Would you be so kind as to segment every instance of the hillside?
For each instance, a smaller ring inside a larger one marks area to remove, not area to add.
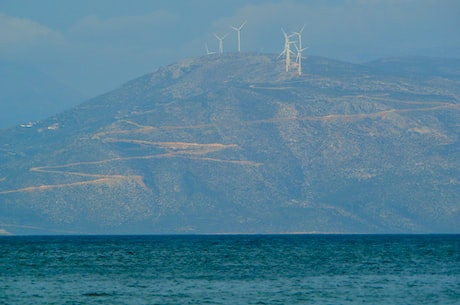
[[[420,75],[406,71],[440,71],[447,62],[428,59],[419,62],[411,58],[400,58],[396,66],[393,60],[357,65],[313,56],[304,61],[304,74],[300,77],[294,72],[284,72],[284,63],[273,55],[250,54],[224,54],[184,60],[133,80],[113,91],[85,102],[70,110],[30,126],[0,130],[0,230],[17,234],[92,233],[276,233],[297,232],[346,233],[383,233],[460,232],[460,88],[459,71],[447,63],[448,72]]]

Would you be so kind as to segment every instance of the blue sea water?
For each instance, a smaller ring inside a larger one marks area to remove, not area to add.
[[[219,235],[201,236],[78,236],[0,237],[0,304],[460,304],[460,235]]]

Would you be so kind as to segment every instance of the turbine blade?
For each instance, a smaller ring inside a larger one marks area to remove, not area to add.
[[[300,35],[303,31],[306,25],[304,24],[300,31],[299,32]]]

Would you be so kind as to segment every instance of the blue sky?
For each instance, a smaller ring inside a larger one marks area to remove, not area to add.
[[[25,66],[29,65],[75,90],[83,98],[88,98],[113,89],[128,80],[152,71],[159,67],[185,58],[204,55],[205,51],[204,44],[208,44],[210,49],[217,50],[218,42],[212,34],[230,34],[224,42],[224,51],[236,51],[236,34],[228,27],[248,21],[242,32],[242,50],[272,53],[279,53],[283,47],[282,27],[289,31],[297,31],[305,24],[303,40],[308,47],[307,55],[320,55],[355,62],[361,62],[387,56],[418,55],[460,57],[460,1],[454,0],[299,0],[260,1],[236,0],[132,0],[0,0],[0,62],[15,62]],[[0,101],[4,104],[15,101]]]

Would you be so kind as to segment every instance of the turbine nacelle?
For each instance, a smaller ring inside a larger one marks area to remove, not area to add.
[[[231,26],[230,27],[236,31],[239,31],[243,28],[247,21],[244,21],[239,27]]]
[[[223,41],[229,34],[230,33],[226,33],[225,35],[221,37],[216,34],[213,35],[219,40],[219,53],[223,53]]]
[[[305,27],[305,24],[304,24],[300,31],[296,32],[292,32],[292,34],[297,35],[299,35],[299,37],[302,33]]]

